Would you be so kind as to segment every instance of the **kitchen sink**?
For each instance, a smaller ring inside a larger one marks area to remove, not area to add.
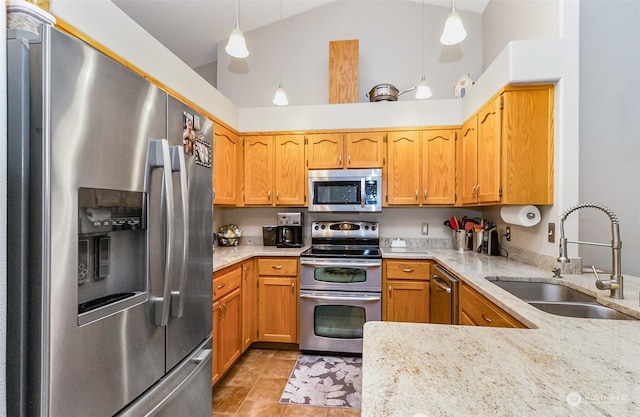
[[[533,306],[548,313],[569,317],[622,320],[638,320],[636,318],[600,304],[596,301],[596,297],[586,294],[578,290],[556,283],[523,281],[499,277],[486,277],[489,281]]]
[[[551,302],[529,301],[529,304],[541,310],[552,314],[570,317],[601,319],[626,320],[637,320],[636,318],[597,303],[563,302]]]

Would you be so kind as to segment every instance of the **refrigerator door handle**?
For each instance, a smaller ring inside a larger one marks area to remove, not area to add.
[[[184,309],[184,297],[181,295],[185,292],[188,263],[187,260],[189,253],[189,243],[190,239],[189,232],[188,182],[187,180],[186,165],[183,146],[172,146],[171,151],[172,172],[179,172],[180,184],[180,195],[181,199],[183,248],[182,254],[180,276],[180,281],[178,291],[171,291],[171,317],[178,318],[182,317]]]
[[[155,325],[163,327],[167,325],[170,311],[171,281],[171,275],[174,232],[173,227],[174,208],[172,175],[170,151],[167,139],[158,139],[149,141],[149,168],[163,168],[163,181],[165,196],[165,222],[166,226],[165,249],[166,256],[165,257],[163,293],[162,297],[152,297],[151,301],[154,308]]]

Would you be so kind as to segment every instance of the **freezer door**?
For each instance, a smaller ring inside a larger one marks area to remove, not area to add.
[[[167,370],[171,369],[198,346],[201,342],[211,334],[212,324],[212,254],[213,242],[212,223],[213,219],[212,190],[212,122],[172,97],[168,97],[167,136],[172,152],[175,211],[176,251],[183,255],[176,261],[180,267],[173,278],[171,308],[171,315],[167,328]]]
[[[44,28],[41,41],[30,44],[30,113],[30,261],[29,280],[28,312],[22,319],[28,322],[29,408],[26,415],[51,416],[112,416],[145,391],[165,374],[165,328],[155,324],[155,310],[151,301],[162,295],[161,277],[150,272],[147,265],[153,249],[148,247],[147,241],[162,241],[165,236],[164,226],[149,218],[146,227],[127,235],[128,231],[88,233],[80,240],[79,189],[110,190],[106,195],[113,196],[113,190],[124,190],[119,198],[126,199],[125,195],[135,195],[135,205],[159,198],[145,193],[144,187],[149,140],[164,138],[166,126],[166,94],[137,75],[82,43],[50,28]],[[79,313],[79,303],[102,293],[120,292],[131,285],[135,295],[123,301],[120,308],[87,318]],[[83,240],[95,242],[94,258],[97,272],[85,279],[81,269],[87,246]]]
[[[164,378],[143,395],[116,416],[121,417],[139,417],[143,416],[166,417],[188,416],[193,417],[210,417],[212,412],[211,367],[212,356],[211,343],[211,338],[208,338],[189,356],[184,359]]]

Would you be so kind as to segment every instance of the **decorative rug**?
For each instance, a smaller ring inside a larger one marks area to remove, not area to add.
[[[300,355],[284,390],[279,403],[283,404],[346,408],[361,409],[361,395],[362,375],[361,371],[362,359],[354,357],[341,357]]]

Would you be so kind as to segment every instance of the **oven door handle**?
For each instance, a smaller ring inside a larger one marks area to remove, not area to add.
[[[331,301],[380,301],[382,297],[354,297],[350,296],[346,297],[334,297],[330,296],[305,294],[300,295],[301,298],[316,299]]]
[[[381,262],[366,262],[342,263],[334,261],[328,261],[326,262],[300,259],[300,264],[303,265],[322,267],[342,267],[346,268],[369,267],[381,267]]]

